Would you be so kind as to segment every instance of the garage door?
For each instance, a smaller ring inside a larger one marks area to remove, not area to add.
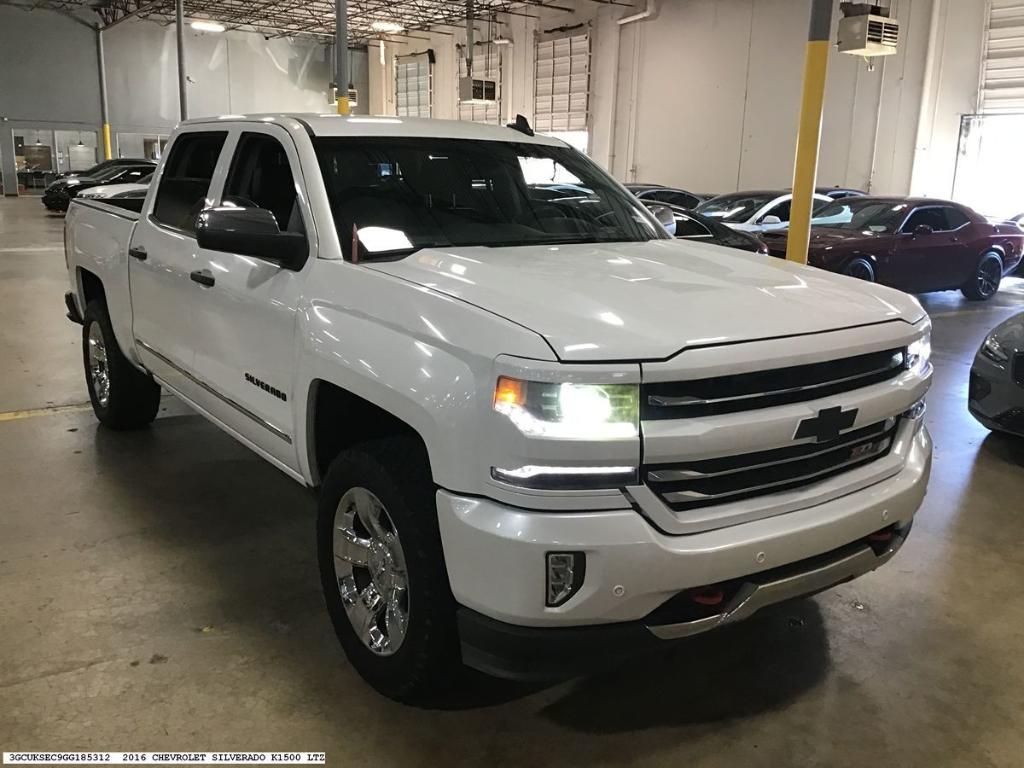
[[[432,66],[430,53],[409,55],[397,56],[395,62],[395,77],[396,111],[398,116],[431,117],[432,91]]]
[[[1024,2],[1020,0],[991,0],[987,31],[981,102],[982,112],[1024,112]]]
[[[590,41],[588,33],[540,41],[536,42],[535,71],[536,87],[534,125],[535,130],[546,133],[586,132],[589,107],[589,87]]]
[[[474,54],[473,73],[475,78],[495,81],[496,87],[495,101],[489,103],[480,103],[459,101],[458,112],[459,119],[462,120],[498,124],[501,118],[501,47],[489,43],[482,46],[477,46]],[[458,49],[458,78],[467,77],[467,65],[465,55],[465,47],[460,45]]]

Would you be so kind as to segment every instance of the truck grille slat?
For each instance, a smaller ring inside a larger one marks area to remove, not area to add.
[[[837,360],[742,374],[676,382],[645,384],[642,389],[641,418],[645,420],[691,418],[737,412],[805,401],[854,390],[893,378],[905,369],[907,356],[905,349],[891,349]]]
[[[707,460],[694,461],[681,464],[644,466],[644,476],[647,483],[675,512],[801,487],[871,462],[887,454],[891,448],[896,430],[896,419],[888,420],[851,431],[826,444],[813,443]]]

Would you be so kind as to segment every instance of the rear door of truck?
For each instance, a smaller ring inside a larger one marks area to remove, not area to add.
[[[155,179],[130,245],[129,254],[134,337],[140,360],[155,376],[194,402],[201,396],[204,384],[193,375],[194,354],[193,315],[195,304],[204,287],[198,282],[197,249],[195,230],[198,214],[209,204],[208,195],[215,176],[222,173],[220,157],[228,132],[223,130],[184,130],[174,136],[167,150],[168,154]]]

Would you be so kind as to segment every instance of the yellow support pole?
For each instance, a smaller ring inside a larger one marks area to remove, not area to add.
[[[811,218],[819,148],[825,87],[827,72],[833,0],[811,0],[811,21],[806,51],[800,119],[797,141],[793,186],[793,198],[791,208],[786,259],[800,263],[807,263]]]
[[[337,113],[340,115],[350,115],[350,109],[349,100],[347,96],[337,96]]]
[[[111,127],[109,123],[104,123],[102,127],[104,158],[105,160],[109,160],[113,158],[112,152],[111,133]]]

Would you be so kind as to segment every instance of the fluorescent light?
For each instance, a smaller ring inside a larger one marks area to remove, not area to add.
[[[401,32],[406,28],[401,24],[395,21],[379,20],[371,23],[371,29],[376,32],[381,33],[396,33]]]
[[[219,33],[225,31],[225,27],[221,24],[210,21],[191,21],[191,28],[201,31]]]

